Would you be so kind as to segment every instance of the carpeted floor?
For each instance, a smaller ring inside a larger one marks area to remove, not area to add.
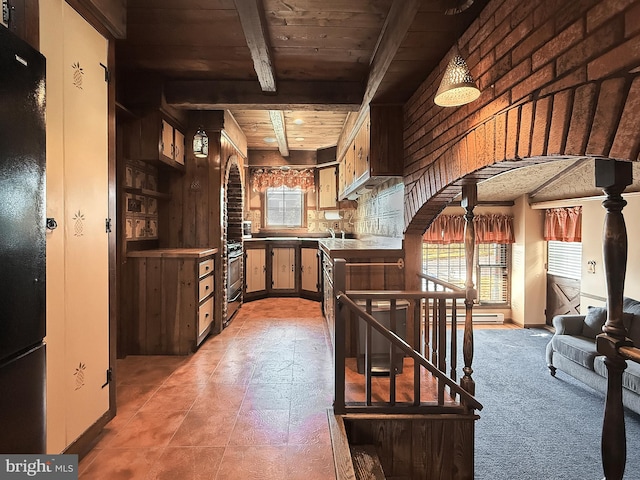
[[[542,329],[520,329],[498,330],[474,330],[475,348],[473,367],[477,398],[485,406],[476,425],[475,468],[476,480],[599,480],[603,478],[600,451],[600,441],[604,402],[604,396],[559,371],[556,378],[550,377],[545,360],[545,348],[552,334]],[[627,464],[624,479],[640,480],[640,416],[627,412],[626,419],[627,445]]]

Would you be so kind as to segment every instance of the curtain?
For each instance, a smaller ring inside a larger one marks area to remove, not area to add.
[[[253,191],[258,192],[263,192],[268,188],[275,188],[283,186],[290,188],[297,188],[307,191],[315,191],[314,171],[309,169],[302,170],[288,169],[259,169],[253,171],[251,175],[251,183]]]
[[[514,243],[515,241],[513,226],[513,217],[508,215],[500,214],[490,214],[486,215],[478,215],[474,217],[475,239],[475,244],[481,244],[496,243],[501,244]],[[439,244],[464,243],[464,232],[465,220],[463,215],[439,215],[432,223],[423,236],[423,241],[428,243]]]
[[[582,206],[571,207],[547,209],[545,213],[544,232],[544,240],[550,240],[568,242],[581,242],[581,216]]]

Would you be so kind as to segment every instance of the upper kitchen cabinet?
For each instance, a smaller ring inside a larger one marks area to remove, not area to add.
[[[337,171],[336,166],[329,166],[331,167],[319,168],[318,171],[318,209],[332,209],[336,208],[337,196]]]
[[[160,110],[153,110],[128,123],[126,131],[127,138],[125,154],[132,160],[139,160],[151,163],[156,163],[161,166],[168,166],[184,172],[185,154],[185,143],[183,129],[177,121]]]
[[[338,145],[338,150],[342,155],[339,164],[338,198],[354,200],[366,191],[392,177],[401,177],[403,173],[403,115],[401,106],[381,106],[371,105],[369,111],[354,136],[343,133]]]

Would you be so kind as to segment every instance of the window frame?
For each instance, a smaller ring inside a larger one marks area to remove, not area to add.
[[[511,308],[511,286],[512,266],[511,261],[512,249],[510,244],[491,244],[505,249],[504,253],[505,263],[480,263],[480,258],[479,253],[480,245],[476,243],[474,253],[474,287],[478,292],[478,306],[484,307],[501,308]],[[505,268],[504,280],[505,302],[497,302],[489,300],[483,300],[480,296],[482,286],[480,272],[482,268]],[[458,265],[465,277],[457,282],[453,279],[449,278],[443,279],[451,283],[459,285],[463,288],[466,280],[466,260],[464,257],[464,243],[438,244],[423,242],[422,270],[427,271],[428,248],[437,248],[439,252],[438,256],[442,255],[441,250],[446,249],[450,255],[453,248],[462,254],[461,260]]]
[[[297,230],[307,228],[307,192],[306,192],[300,188],[290,188],[283,185],[279,187],[268,187],[262,194],[262,213],[264,226],[263,230]],[[296,226],[286,225],[273,225],[269,224],[268,205],[268,196],[269,190],[280,190],[286,188],[291,191],[300,193],[301,199],[301,224]]]

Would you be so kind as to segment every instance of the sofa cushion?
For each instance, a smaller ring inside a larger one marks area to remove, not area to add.
[[[640,394],[640,364],[634,363],[636,362],[627,361],[627,367],[623,373],[623,387],[632,391],[637,394]],[[607,379],[607,368],[604,361],[606,357],[602,356],[597,356],[594,362],[594,371]]]
[[[607,309],[602,307],[589,306],[584,320],[582,332],[582,336],[593,339],[599,334],[602,333],[602,328],[606,321],[607,317]]]
[[[595,340],[583,337],[566,335],[555,335],[552,340],[553,349],[559,354],[593,371],[594,365],[594,360],[597,355]]]

